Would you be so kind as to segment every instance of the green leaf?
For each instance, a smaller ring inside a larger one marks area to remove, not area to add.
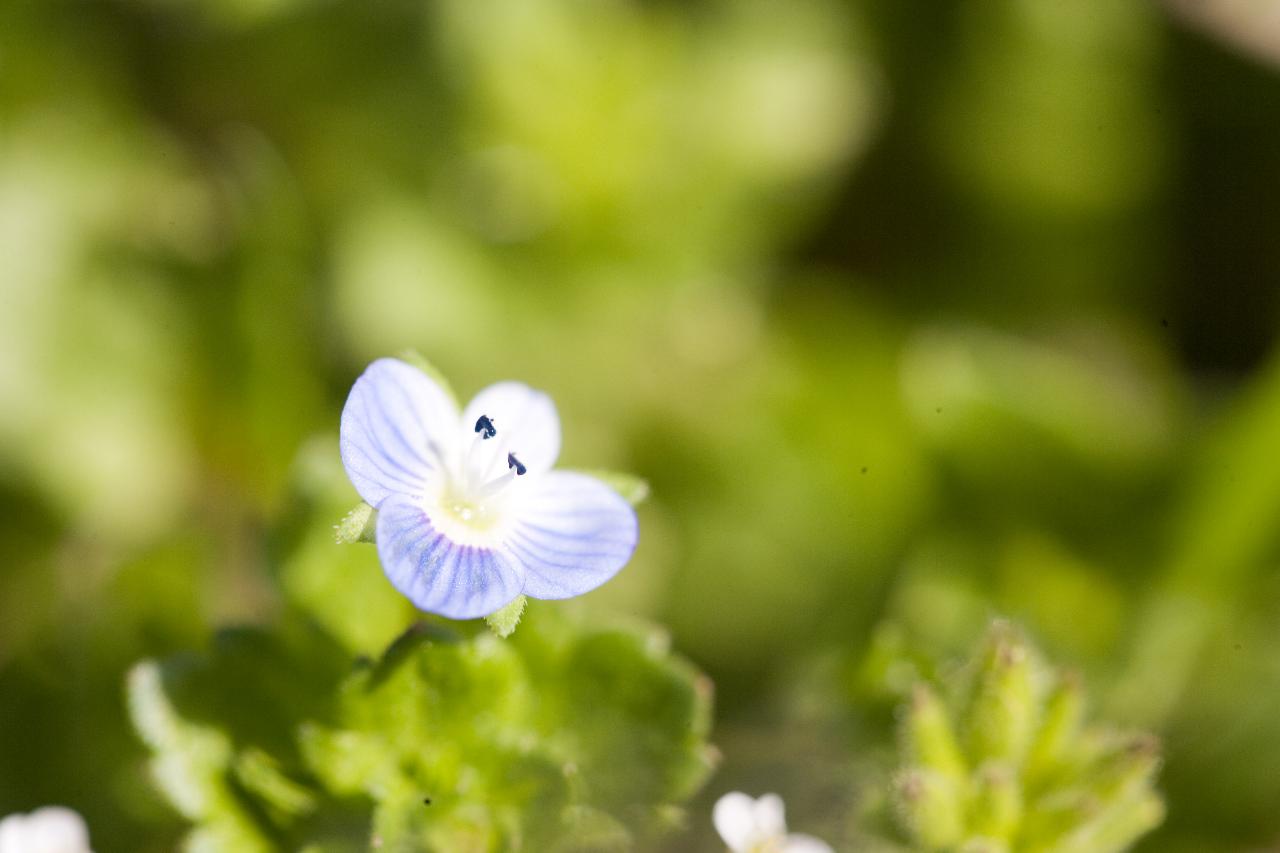
[[[376,834],[393,849],[455,850],[474,845],[502,848],[552,849],[569,839],[586,814],[601,837],[639,839],[657,833],[656,815],[693,794],[710,768],[705,739],[709,724],[709,684],[686,664],[670,657],[660,637],[650,633],[588,626],[562,619],[549,608],[539,608],[506,643],[487,633],[451,640],[417,630],[398,642],[389,658],[354,675],[343,689],[341,727],[312,726],[305,735],[310,764],[333,790],[377,797]],[[457,797],[457,778],[470,779],[467,797]],[[433,799],[429,813],[422,807],[423,796]]]
[[[349,807],[335,802],[310,781],[312,775],[302,763],[296,736],[299,719],[328,719],[337,685],[347,669],[346,656],[323,635],[308,626],[286,626],[271,632],[251,628],[220,632],[208,654],[182,654],[162,662],[144,661],[133,668],[127,682],[129,707],[134,726],[153,753],[151,769],[158,788],[181,813],[196,825],[187,842],[188,849],[229,849],[264,852],[299,848],[318,812],[328,821],[351,812]],[[363,833],[358,808],[353,824]]]
[[[280,573],[280,581],[288,600],[314,620],[351,654],[377,655],[417,614],[412,604],[389,583],[374,551],[366,548],[335,547],[327,522],[318,519],[302,529],[296,542],[284,560]],[[361,512],[362,503],[348,518]],[[322,510],[316,514],[324,518]]]
[[[520,621],[527,603],[527,596],[519,595],[508,604],[484,618],[491,629],[499,638],[507,638],[514,632]]]
[[[602,481],[634,506],[643,502],[649,496],[650,488],[647,481],[637,476],[627,473],[593,469],[577,470],[576,472],[590,476]]]
[[[446,629],[421,621],[400,636],[380,659],[345,667],[346,656],[315,629],[240,630],[221,635],[210,652],[140,665],[131,679],[130,696],[136,725],[166,773],[161,788],[194,825],[190,839],[225,849],[347,851],[370,849],[417,851],[492,850],[627,850],[650,845],[675,823],[681,804],[695,793],[710,771],[710,683],[693,668],[669,653],[665,637],[655,631],[576,621],[549,605],[525,615],[520,631],[506,640],[471,626]]]
[[[416,350],[408,349],[403,351],[398,355],[399,359],[419,369],[442,388],[456,406],[460,408],[459,400],[450,383],[444,374]]]
[[[269,853],[272,849],[267,835],[240,802],[229,771],[234,755],[231,739],[216,727],[193,724],[182,717],[174,707],[165,691],[161,666],[154,661],[143,661],[132,668],[127,680],[127,696],[130,715],[135,728],[153,753],[149,768],[154,783],[180,813],[198,826],[188,838],[187,847],[196,850],[203,843],[209,849],[233,849],[256,853]]]

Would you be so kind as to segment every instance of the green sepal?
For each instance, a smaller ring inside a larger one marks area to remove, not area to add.
[[[603,482],[626,500],[634,507],[646,500],[650,493],[650,488],[647,481],[637,476],[628,473],[594,469],[583,469],[574,472],[590,476]]]
[[[967,776],[968,768],[946,710],[932,689],[924,684],[918,684],[913,690],[909,705],[903,719],[903,747],[909,762],[914,765],[937,772],[958,781]]]
[[[1071,748],[1081,731],[1084,719],[1084,699],[1081,677],[1073,672],[1064,672],[1059,677],[1046,703],[1040,730],[1031,748],[1024,771],[1024,782],[1030,789],[1038,789],[1059,781],[1054,778],[1071,760]]]
[[[399,359],[415,367],[421,371],[442,388],[449,398],[453,401],[454,405],[460,408],[459,400],[449,381],[442,372],[423,356],[414,349],[405,349],[398,355]]]
[[[485,621],[496,636],[505,639],[513,633],[518,625],[524,612],[527,602],[527,596],[519,595],[509,603],[493,613],[485,617]]]
[[[359,542],[372,543],[376,541],[376,529],[377,513],[372,506],[362,501],[348,513],[335,528],[335,538],[337,544],[353,544]]]
[[[1021,788],[1015,768],[999,762],[990,762],[976,771],[968,823],[969,830],[984,838],[1002,842],[1012,841],[1020,823],[1023,809]]]
[[[1038,705],[1034,687],[1030,650],[1014,628],[1006,622],[997,619],[989,630],[976,677],[975,689],[966,720],[970,755],[978,763],[989,760],[1006,761],[1020,765],[1029,747],[1037,725]]]
[[[913,768],[900,773],[895,786],[895,796],[901,820],[917,845],[926,849],[952,848],[962,840],[964,831],[963,791],[959,782],[939,772],[920,768]]]

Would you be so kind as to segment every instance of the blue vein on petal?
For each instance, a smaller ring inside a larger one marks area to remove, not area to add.
[[[552,578],[548,578],[542,571],[537,570],[542,567],[550,567],[567,570],[577,573],[588,572],[595,574],[601,571],[598,565],[589,564],[585,561],[574,563],[564,563],[555,561],[539,556],[532,551],[514,543],[508,543],[508,547],[514,552],[522,556],[526,562],[526,568],[530,571],[537,571],[540,577],[549,580],[556,585],[562,585]],[[608,554],[601,557],[616,557],[621,555],[615,554]]]
[[[603,543],[626,544],[633,541],[632,539],[616,539],[612,537],[604,537],[599,527],[580,532],[569,532],[554,528],[550,528],[523,520],[519,525],[530,530],[535,530],[552,537],[574,541],[584,541],[588,540],[599,541]]]
[[[572,574],[604,575],[608,569],[603,569],[599,566],[568,565],[549,561],[530,555],[523,549],[513,545],[509,545],[513,553],[519,556],[524,555],[522,559],[529,574],[535,575],[547,585],[570,595],[578,594],[581,590],[575,585],[568,585],[563,578],[570,572],[545,571],[544,568],[575,570]],[[601,582],[606,579],[601,577]]]
[[[417,426],[425,440],[429,442],[430,432],[425,425],[406,388],[396,383],[395,387],[405,401],[412,419]],[[436,470],[437,466],[431,461],[422,456],[416,447],[410,446],[414,453],[430,470]]]
[[[587,558],[619,555],[627,552],[634,547],[631,543],[618,541],[600,543],[607,546],[612,545],[617,546],[606,550],[577,550],[564,547],[558,543],[551,544],[517,534],[513,534],[512,538],[523,542],[529,548],[542,553],[577,558]]]
[[[397,461],[397,455],[388,452],[386,445],[381,435],[370,427],[367,410],[358,421],[358,425],[364,429],[365,433],[369,438],[370,449],[376,451],[398,474],[389,471],[382,467],[370,452],[366,451],[360,441],[353,438],[349,440],[373,465],[384,476],[412,489],[423,487],[423,483],[413,483],[405,480],[403,474],[412,477],[417,477],[412,472]]]
[[[518,532],[513,532],[509,540],[518,540],[524,543],[529,549],[543,553],[576,557],[597,557],[616,556],[627,551],[633,546],[629,543],[618,541],[608,541],[600,543],[606,545],[615,544],[619,548],[599,551],[572,550],[560,547],[558,543],[545,543]]]
[[[385,434],[375,429],[371,420],[371,410],[376,409],[378,414],[381,415],[380,422],[387,425],[391,433],[410,454],[414,455],[412,450],[392,419],[387,416],[387,412],[380,395],[370,388],[367,393],[369,397],[367,405],[363,414],[363,426],[367,433],[373,440],[379,450],[386,458],[394,463],[403,470],[407,471],[402,464],[395,461],[402,456],[398,451],[394,452],[394,448],[390,447],[392,443],[384,438]]]
[[[383,422],[387,424],[396,438],[407,452],[430,470],[435,470],[436,466],[423,456],[416,446],[407,440],[401,430],[397,420],[391,416],[389,401],[380,388],[370,389],[379,411],[383,416]],[[406,402],[406,407],[411,419],[425,435],[429,434],[425,430],[415,408],[412,404],[412,399],[407,396],[407,392],[398,383],[390,382],[394,389]]]
[[[395,465],[396,474],[386,470],[372,454],[362,446],[359,441],[349,438],[346,443],[349,450],[360,455],[374,469],[386,479],[401,486],[404,491],[398,493],[409,494],[422,487],[421,483],[414,484],[404,480],[403,475],[413,476],[410,472]],[[389,494],[398,492],[392,489],[385,489]],[[363,478],[372,480],[371,476]],[[379,485],[380,489],[387,487]],[[385,453],[380,454],[385,457]],[[380,445],[377,449],[381,450]]]

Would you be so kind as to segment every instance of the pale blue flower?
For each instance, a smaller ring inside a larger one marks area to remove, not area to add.
[[[606,582],[629,561],[638,540],[637,518],[629,503],[602,482],[584,474],[552,470],[560,449],[560,422],[550,397],[518,382],[502,382],[482,390],[460,414],[450,394],[421,370],[393,358],[373,362],[353,386],[341,418],[341,454],[348,476],[362,498],[378,510],[376,538],[380,560],[391,583],[421,609],[458,619],[489,615],[522,594],[541,599],[562,599],[582,594]]]

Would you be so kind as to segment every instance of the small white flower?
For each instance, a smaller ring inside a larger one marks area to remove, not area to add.
[[[47,806],[26,814],[12,814],[0,820],[0,853],[91,853],[87,826],[81,816],[73,810],[59,806]]]
[[[720,835],[732,853],[833,853],[832,848],[824,842],[811,836],[800,834],[788,834],[786,830],[784,803],[777,794],[766,794],[755,800],[742,792],[732,792],[720,797],[713,810],[713,822]]]

